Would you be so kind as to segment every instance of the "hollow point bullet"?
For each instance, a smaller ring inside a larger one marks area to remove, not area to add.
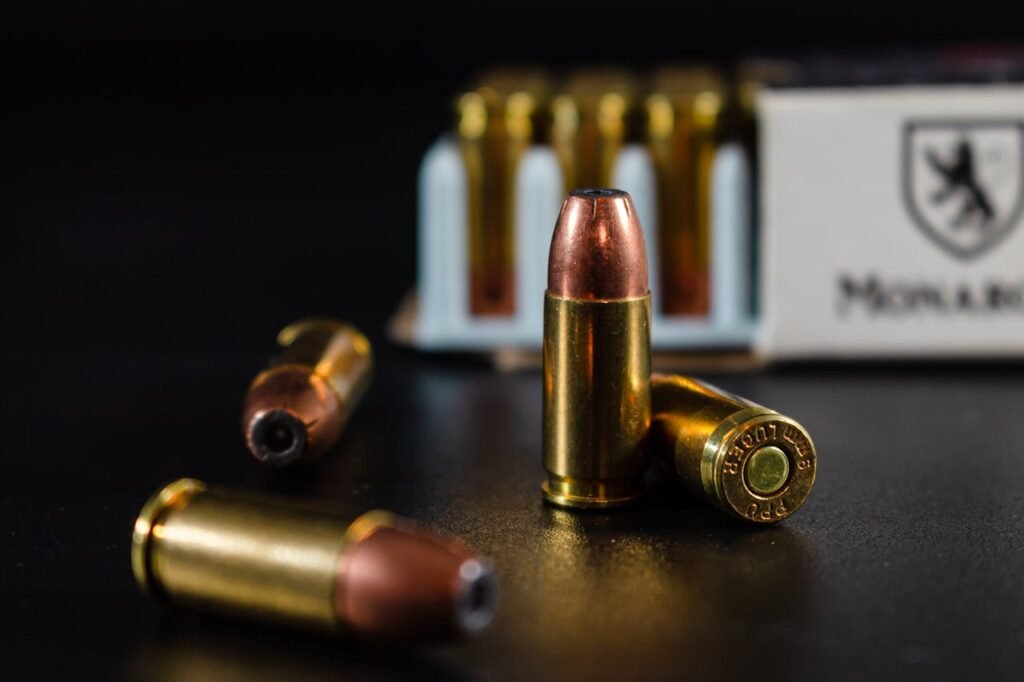
[[[291,324],[280,332],[277,340],[283,351],[271,367],[258,375],[249,388],[243,412],[243,430],[247,446],[257,460],[276,466],[285,466],[301,459],[313,459],[323,454],[337,441],[348,418],[369,385],[373,362],[370,342],[354,327],[333,320],[307,319]]]
[[[135,523],[132,540],[132,567],[137,582],[144,591],[169,602],[323,630],[344,631],[369,637],[440,638],[472,633],[487,626],[493,614],[498,589],[489,562],[455,540],[428,533],[410,522],[381,511],[343,514],[284,501],[209,488],[194,479],[180,479],[157,492],[144,506]]]
[[[542,487],[547,501],[567,507],[605,507],[627,503],[643,494],[649,461],[645,442],[650,420],[650,296],[643,234],[630,195],[617,189],[586,189],[570,192],[563,205],[552,238],[545,305],[543,353],[543,463],[549,477]]]
[[[654,374],[651,378],[652,419],[650,444],[654,455],[671,466],[684,487],[691,493],[710,502],[732,516],[754,523],[773,523],[789,517],[805,502],[815,482],[817,456],[811,437],[796,420],[686,377]]]

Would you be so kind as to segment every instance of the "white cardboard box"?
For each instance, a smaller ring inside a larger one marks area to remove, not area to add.
[[[757,341],[758,350],[770,358],[1024,355],[1024,110],[1024,85],[987,85],[783,90],[765,92],[761,100],[762,218],[762,322]]]

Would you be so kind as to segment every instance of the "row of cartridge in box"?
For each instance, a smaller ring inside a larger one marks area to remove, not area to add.
[[[555,77],[550,72],[504,71],[487,74],[455,98],[455,130],[441,137],[424,155],[419,182],[419,255],[417,293],[400,310],[392,330],[394,338],[427,350],[540,349],[544,258],[550,238],[550,220],[571,188],[612,186],[629,192],[644,227],[652,296],[652,345],[657,349],[757,350],[764,358],[786,352],[791,340],[798,352],[827,353],[840,346],[856,354],[875,342],[851,342],[846,326],[809,343],[807,330],[785,326],[777,303],[798,301],[785,277],[806,257],[799,246],[816,239],[818,268],[807,291],[827,292],[838,273],[881,270],[886,251],[872,251],[872,239],[831,250],[862,223],[872,225],[885,240],[909,235],[905,248],[917,248],[918,209],[904,210],[899,187],[887,179],[895,159],[910,167],[906,147],[892,146],[906,121],[926,120],[933,129],[960,131],[1001,121],[1012,129],[1015,117],[1003,117],[990,97],[962,99],[949,84],[986,85],[985,93],[1020,81],[1024,61],[1019,50],[960,49],[922,52],[894,51],[865,56],[822,54],[800,59],[764,59],[741,62],[736,68],[678,67],[644,74],[613,70],[577,72]],[[894,124],[871,118],[871,133],[842,156],[863,163],[842,165],[846,180],[830,165],[844,125],[860,130],[878,97],[886,97],[885,115],[899,118]],[[809,327],[824,328],[837,320],[822,296],[799,303]],[[832,98],[839,102],[836,119],[824,124],[817,107],[827,107]],[[943,235],[955,244],[972,239],[966,230]],[[927,233],[946,230],[939,214],[924,228]],[[935,102],[915,108],[909,98],[929,94]],[[1013,201],[1003,209],[1003,226],[1011,226]],[[873,193],[871,202],[856,198],[852,186]],[[779,125],[802,119],[788,137]],[[883,212],[868,221],[863,212],[870,206]],[[812,122],[822,139],[810,143]],[[920,239],[923,260],[931,245]],[[797,184],[795,167],[807,171]]]
[[[753,73],[737,82],[708,67],[663,69],[646,78],[615,70],[579,72],[558,83],[541,72],[504,71],[489,74],[456,99],[456,127],[459,149],[465,166],[468,198],[469,312],[476,316],[510,316],[516,311],[516,265],[514,252],[515,198],[518,165],[530,145],[549,145],[559,160],[563,193],[573,188],[614,186],[617,157],[627,144],[646,146],[655,172],[661,301],[659,311],[669,315],[703,316],[709,314],[709,281],[711,170],[716,150],[727,141],[754,150]]]
[[[638,144],[647,150],[654,173],[654,214],[643,219],[656,224],[658,251],[653,270],[659,273],[659,312],[671,316],[707,316],[710,311],[712,168],[718,149],[735,143],[747,157],[746,172],[756,174],[757,139],[756,106],[759,92],[766,87],[824,87],[947,82],[1013,82],[1024,72],[1020,50],[957,50],[928,53],[907,51],[855,58],[838,54],[818,54],[802,60],[751,59],[728,71],[706,66],[663,68],[646,75],[615,69],[580,71],[559,79],[544,71],[508,70],[487,73],[456,99],[456,133],[466,172],[468,203],[469,313],[476,316],[509,316],[516,311],[514,236],[517,169],[530,145],[549,145],[558,159],[563,194],[574,188],[618,186],[637,194],[616,179],[616,164],[625,146]],[[749,185],[742,199],[753,205],[756,193]],[[756,222],[756,210],[746,212],[748,231]],[[746,266],[753,267],[753,248]]]
[[[419,266],[417,294],[396,315],[393,337],[424,349],[462,350],[533,349],[539,348],[543,273],[551,231],[550,219],[569,190],[587,187],[617,187],[630,193],[644,227],[654,302],[654,347],[746,348],[752,341],[756,303],[756,122],[754,111],[758,91],[767,86],[787,83],[795,76],[789,61],[754,61],[730,73],[703,66],[665,68],[643,76],[620,70],[587,70],[556,78],[547,72],[510,70],[489,73],[455,98],[454,132],[443,136],[425,153],[419,179]]]

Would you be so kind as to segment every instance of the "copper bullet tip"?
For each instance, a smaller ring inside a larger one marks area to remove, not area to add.
[[[648,293],[648,273],[644,237],[633,203],[628,193],[614,189],[578,189],[570,192],[564,202],[554,230],[549,257],[548,293],[565,298],[595,300],[609,300],[642,297]]]
[[[497,599],[497,583],[489,562],[455,541],[438,538],[417,528],[381,526],[346,551],[340,567],[334,605],[340,617],[360,631],[372,634],[413,637],[442,636],[448,634],[472,634],[485,628],[491,622]]]
[[[274,409],[257,413],[250,422],[247,437],[249,448],[256,458],[269,464],[283,466],[291,463],[300,457],[305,450],[308,438],[308,430],[305,423],[294,414],[284,409]]]
[[[276,466],[286,466],[300,459],[311,459],[323,454],[338,438],[345,420],[345,410],[336,393],[325,380],[309,368],[295,365],[282,365],[259,374],[247,396],[243,412],[243,429],[248,449],[257,460]]]

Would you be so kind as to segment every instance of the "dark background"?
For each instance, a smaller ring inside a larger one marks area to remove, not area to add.
[[[451,95],[474,73],[493,63],[646,65],[695,58],[724,61],[761,49],[912,47],[964,41],[1020,41],[1020,12],[1003,3],[678,3],[670,10],[638,3],[380,3],[360,7],[166,2],[22,3],[1,20],[3,156],[10,170],[3,194],[0,317],[8,360],[0,416],[5,469],[0,516],[0,641],[6,678],[259,679],[369,679],[418,675],[459,678],[724,678],[742,675],[781,679],[914,679],[1019,678],[1024,656],[1024,457],[1019,444],[1024,373],[1019,365],[807,366],[708,378],[801,420],[815,438],[823,459],[816,492],[799,515],[777,528],[752,531],[665,490],[637,509],[615,514],[574,515],[545,508],[539,501],[540,387],[536,373],[500,377],[474,361],[422,356],[390,346],[383,325],[415,280],[415,180],[420,154],[450,122]],[[347,499],[390,508],[466,537],[495,559],[505,594],[494,627],[472,643],[430,649],[340,642],[162,610],[134,591],[128,561],[130,524],[145,498],[163,483],[185,474],[217,483]],[[270,356],[277,328],[308,313],[340,316],[363,328],[375,344],[380,368],[374,386],[336,451],[314,467],[282,473],[262,471],[243,451],[237,420],[247,382]]]

